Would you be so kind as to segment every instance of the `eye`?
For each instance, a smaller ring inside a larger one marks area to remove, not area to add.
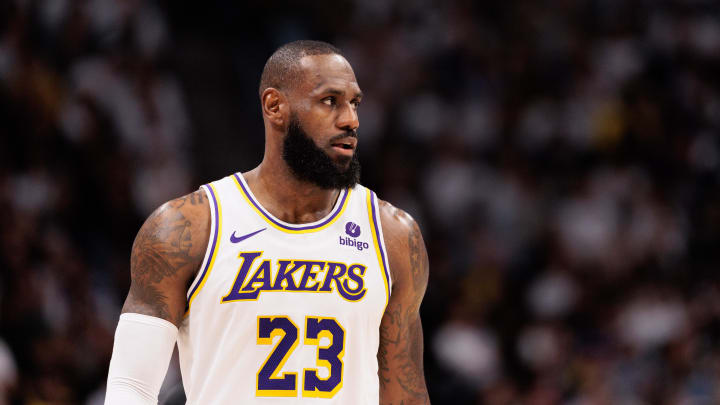
[[[334,96],[330,96],[323,99],[322,100],[323,103],[329,106],[333,106],[336,104],[336,100]]]
[[[355,109],[358,109],[361,103],[361,101],[359,100],[353,100],[351,103]]]

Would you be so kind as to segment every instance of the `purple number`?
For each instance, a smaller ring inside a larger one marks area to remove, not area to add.
[[[304,369],[303,396],[308,397],[331,398],[342,388],[344,346],[345,340],[345,330],[332,318],[306,317],[305,344],[318,346],[317,357],[317,366],[328,368],[329,374],[326,378],[320,378],[317,369]],[[279,376],[280,371],[298,343],[298,328],[288,317],[282,316],[258,318],[258,344],[271,345],[276,336],[282,337],[257,374],[257,386],[256,395],[270,397],[293,397],[297,395],[297,373],[286,372]],[[324,337],[330,341],[328,347],[321,347],[321,341]]]
[[[310,397],[319,397],[328,398],[333,396],[342,386],[343,364],[341,360],[344,354],[344,342],[345,332],[335,319],[329,318],[318,318],[308,317],[306,323],[306,343],[318,344],[318,365],[324,365],[328,367],[330,372],[328,377],[324,379],[319,377],[316,369],[305,369],[304,373],[303,396]],[[329,347],[320,347],[320,339],[324,336],[331,340]]]
[[[264,396],[296,396],[296,373],[283,373],[282,377],[274,376],[282,367],[291,352],[297,344],[298,336],[298,329],[288,317],[260,317],[258,320],[258,343],[263,344],[272,344],[272,338],[277,335],[282,335],[282,338],[257,374],[257,395]]]

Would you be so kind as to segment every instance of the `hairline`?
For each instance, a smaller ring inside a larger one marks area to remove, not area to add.
[[[286,44],[277,49],[267,60],[262,72],[259,89],[260,98],[267,89],[272,88],[283,91],[296,85],[304,74],[304,70],[301,62],[305,57],[327,55],[337,55],[348,61],[339,49],[331,44],[320,41],[299,40]]]

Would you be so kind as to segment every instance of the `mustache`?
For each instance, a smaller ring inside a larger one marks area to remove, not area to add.
[[[334,136],[328,141],[331,143],[347,137],[359,138],[356,130],[350,130],[343,133]]]

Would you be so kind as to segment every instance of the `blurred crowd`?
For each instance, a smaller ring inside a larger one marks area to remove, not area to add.
[[[0,404],[72,404],[90,401],[94,394],[101,401],[118,313],[129,285],[128,261],[131,242],[145,215],[165,200],[191,191],[189,144],[189,120],[180,83],[167,65],[168,29],[162,12],[154,3],[106,0],[84,1],[4,1],[0,7],[3,28],[0,38],[0,115],[2,122],[0,151],[0,340]]]
[[[423,307],[426,377],[432,401],[441,404],[543,405],[668,404],[720,404],[720,255],[716,249],[720,236],[720,10],[711,0],[558,0],[549,5],[526,0],[504,2],[379,0],[274,4],[215,1],[205,5],[131,0],[11,0],[0,4],[0,314],[0,404],[101,404],[115,325],[129,285],[129,253],[132,240],[144,218],[160,203],[232,172],[250,169],[261,160],[263,138],[256,88],[264,60],[281,44],[301,37],[328,40],[341,48],[355,69],[365,98],[360,109],[360,150],[364,184],[413,215],[421,225],[430,256],[430,281]],[[160,399],[170,404],[180,378],[173,364]]]

